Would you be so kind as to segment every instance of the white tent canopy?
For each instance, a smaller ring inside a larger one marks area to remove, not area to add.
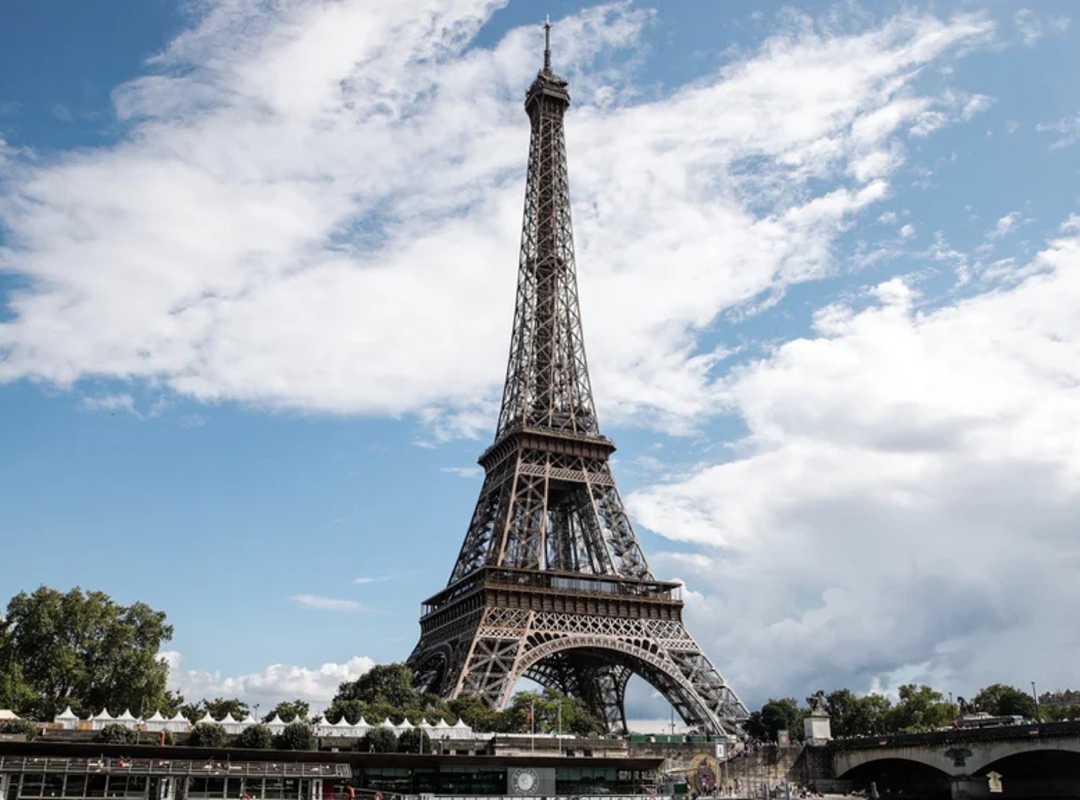
[[[274,718],[269,721],[267,725],[274,733],[279,732],[283,730],[287,723],[282,720],[278,714],[275,714]]]
[[[74,714],[70,706],[68,706],[63,712],[54,718],[54,722],[58,723],[65,729],[76,729],[79,720],[78,716]],[[4,719],[1,715],[0,719]]]

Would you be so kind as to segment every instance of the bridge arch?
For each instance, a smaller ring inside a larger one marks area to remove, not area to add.
[[[1008,770],[1014,772],[1040,772],[1045,764],[1054,763],[1062,766],[1080,777],[1080,738],[1042,740],[1036,739],[1020,742],[1002,742],[997,746],[978,751],[977,757],[968,759],[967,767],[972,775],[985,775],[994,770],[1006,776]]]
[[[958,775],[954,760],[939,749],[914,746],[904,747],[863,748],[857,749],[835,751],[833,758],[835,772],[838,779],[847,780],[853,771],[860,770],[869,765],[880,764],[887,762],[902,762],[906,764],[918,764],[938,771],[945,775]]]
[[[922,760],[891,756],[869,759],[849,769],[837,778],[851,783],[856,788],[868,791],[873,783],[880,793],[899,793],[928,798],[950,798],[952,790],[952,775],[938,766],[929,764]]]

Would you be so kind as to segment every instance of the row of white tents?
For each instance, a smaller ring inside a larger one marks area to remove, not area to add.
[[[323,722],[314,726],[316,735],[359,738],[378,728],[386,728],[398,735],[409,730],[420,729],[434,739],[470,739],[476,736],[470,726],[460,720],[451,726],[442,719],[433,724],[423,719],[416,726],[405,719],[398,725],[387,718],[381,723],[372,726],[362,716],[354,726],[343,717],[336,723]],[[114,717],[105,710],[87,720],[81,720],[69,707],[55,718],[54,723],[65,729],[74,730],[80,727],[84,729],[87,721],[91,730],[100,730],[109,724],[120,724],[133,729],[138,728],[151,732],[165,732],[182,733],[190,730],[195,724],[179,713],[169,719],[158,712],[146,719],[137,718],[127,710],[121,715]],[[213,722],[223,726],[227,734],[238,734],[246,728],[260,723],[253,715],[249,714],[240,721],[228,714],[220,721],[207,714],[195,722]],[[276,716],[266,724],[272,733],[280,733],[288,723]]]

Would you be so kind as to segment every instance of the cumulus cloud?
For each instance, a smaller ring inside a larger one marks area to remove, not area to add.
[[[664,572],[683,576],[695,590],[687,592],[688,616],[739,686],[755,697],[778,686],[810,690],[825,680],[864,689],[902,679],[923,679],[964,692],[1000,679],[1021,685],[1036,675],[1046,685],[1072,685],[1071,663],[1080,652],[1070,616],[1080,599],[1075,521],[1080,515],[1080,439],[1069,434],[1080,426],[1080,321],[1073,312],[1080,300],[1080,219],[1073,218],[1027,267],[1027,278],[1010,288],[990,291],[941,308],[921,308],[918,290],[902,278],[884,282],[858,303],[835,304],[817,312],[814,336],[792,341],[730,375],[728,389],[750,432],[736,458],[701,469],[687,479],[640,491],[628,499],[640,522],[667,538],[700,546],[697,553],[664,553],[652,559]]]
[[[373,667],[376,663],[371,659],[360,655],[342,663],[327,662],[316,668],[282,664],[271,665],[259,672],[231,677],[212,672],[182,669],[182,657],[178,651],[164,651],[160,655],[169,664],[169,687],[177,690],[190,700],[218,697],[238,697],[246,702],[266,705],[297,698],[306,700],[316,706],[329,703],[341,682],[355,680]]]
[[[488,48],[472,46],[473,37],[493,11],[490,2],[283,2],[271,9],[253,0],[219,2],[151,62],[153,72],[115,90],[116,112],[127,132],[116,143],[47,160],[8,164],[0,212],[11,236],[0,263],[29,281],[9,302],[12,318],[0,324],[0,381],[30,378],[66,387],[90,376],[153,382],[185,396],[334,412],[417,415],[443,439],[488,428],[508,336],[527,129],[519,102],[542,47],[536,27],[511,31]],[[800,21],[718,72],[651,100],[626,89],[647,13],[620,4],[593,8],[556,22],[556,62],[571,80],[575,101],[568,127],[583,303],[597,394],[607,419],[686,430],[724,404],[715,373],[724,351],[698,345],[720,311],[843,268],[834,259],[834,241],[852,220],[890,194],[889,178],[905,160],[904,132],[959,118],[978,101],[920,88],[920,67],[988,39],[993,25],[984,18],[901,15],[872,28],[839,34]]]

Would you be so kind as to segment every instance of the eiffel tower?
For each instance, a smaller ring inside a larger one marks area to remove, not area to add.
[[[625,690],[630,675],[638,674],[666,698],[687,724],[704,733],[735,734],[748,712],[682,624],[680,584],[655,579],[627,516],[609,466],[615,444],[600,433],[587,369],[578,302],[563,122],[570,100],[567,81],[552,72],[549,24],[545,24],[544,65],[524,98],[531,131],[515,312],[509,360],[495,441],[478,459],[486,475],[466,536],[446,588],[423,603],[420,640],[408,660],[420,689],[450,698],[476,694],[492,708],[505,708],[516,682],[523,677],[581,699],[609,731],[626,731]]]

